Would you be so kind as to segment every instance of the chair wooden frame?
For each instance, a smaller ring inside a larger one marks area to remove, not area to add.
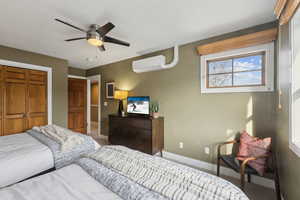
[[[277,200],[281,200],[281,195],[280,191],[279,178],[277,167],[275,154],[271,152],[270,155],[259,156],[257,157],[250,157],[244,160],[240,166],[240,172],[239,170],[241,180],[240,181],[241,186],[240,186],[243,191],[244,191],[245,185],[245,169],[247,165],[248,162],[254,160],[261,158],[264,158],[269,159],[271,156],[272,160],[272,172],[275,184],[275,188],[276,192]],[[225,146],[231,144],[237,144],[241,142],[238,140],[234,140],[232,141],[225,142],[218,144],[217,149],[217,176],[220,176],[220,168],[222,154],[221,156],[221,150],[222,146]],[[248,182],[251,183],[251,174],[247,174],[248,176]]]

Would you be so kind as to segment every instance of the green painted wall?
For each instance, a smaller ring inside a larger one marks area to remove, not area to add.
[[[278,110],[277,117],[277,149],[279,157],[279,162],[281,186],[282,190],[285,200],[296,200],[300,199],[300,192],[299,188],[300,182],[300,175],[299,171],[300,167],[300,158],[290,150],[289,145],[289,93],[290,86],[289,81],[289,63],[291,63],[290,56],[291,51],[289,39],[289,24],[284,26],[280,27],[280,32],[278,45],[279,55],[278,73],[279,75],[279,88],[282,92],[281,101],[282,109]],[[278,93],[275,98],[278,100]]]
[[[216,144],[223,141],[232,139],[240,131],[246,129],[252,129],[253,135],[275,137],[275,115],[276,113],[274,93],[243,93],[221,94],[200,94],[200,58],[195,51],[198,45],[214,41],[257,31],[276,26],[275,22],[255,27],[180,46],[180,57],[178,65],[171,69],[139,74],[133,73],[131,65],[133,60],[139,59],[143,57],[134,58],[111,64],[87,70],[87,76],[101,73],[102,83],[102,118],[103,132],[107,134],[107,118],[108,114],[117,112],[117,102],[104,99],[105,93],[104,82],[114,80],[117,88],[130,90],[130,95],[150,95],[152,100],[159,100],[161,107],[160,113],[165,117],[165,150],[171,152],[197,159],[209,162],[215,162],[215,148]],[[162,54],[166,56],[168,61],[172,61],[173,51],[170,49],[143,56],[144,57]],[[207,155],[203,152],[206,146],[211,147],[211,154]],[[179,142],[184,142],[184,149],[179,149]],[[109,102],[107,107],[103,106],[104,101]]]
[[[85,77],[86,75],[86,70],[72,67],[68,67],[68,74],[70,75],[81,76]]]
[[[56,58],[43,55],[21,50],[16,49],[3,46],[0,46],[0,59],[13,61],[18,62],[50,67],[53,69],[53,83],[52,87],[53,91],[53,123],[66,127],[67,125],[67,104],[68,99],[67,90],[67,86],[68,64],[66,60]]]

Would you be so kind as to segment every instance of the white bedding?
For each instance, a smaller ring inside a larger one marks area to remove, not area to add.
[[[49,125],[43,126],[36,127],[38,126],[36,126],[31,129],[39,132],[50,138],[60,144],[61,151],[69,151],[71,150],[76,146],[80,145],[84,142],[84,138],[80,137],[80,134],[74,132],[69,129],[64,128],[53,124]]]
[[[25,133],[21,133],[12,135],[0,137],[0,188],[17,182],[25,179],[44,171],[54,167],[53,155],[50,149],[45,145],[41,143],[29,135]]]
[[[86,173],[80,166],[73,164],[55,171],[23,182],[0,190],[0,195],[1,199],[10,200],[77,200],[121,200],[121,198],[114,193],[109,190],[98,182],[93,178]]]

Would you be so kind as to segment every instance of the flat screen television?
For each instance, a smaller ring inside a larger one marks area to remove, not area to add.
[[[149,115],[150,111],[150,97],[148,96],[132,96],[127,98],[127,113],[130,114],[145,115]]]

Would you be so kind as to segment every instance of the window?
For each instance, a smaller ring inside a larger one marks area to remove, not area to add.
[[[273,91],[273,83],[274,59],[273,55],[274,48],[273,43],[270,44],[247,48],[204,56],[201,57],[201,93],[206,93],[238,92],[269,91]]]
[[[300,118],[300,67],[299,69],[300,63],[300,34],[299,36],[300,30],[300,10],[298,10],[295,14],[290,25],[291,40],[292,54],[291,60],[292,60],[291,73],[290,80],[291,84],[290,93],[290,103],[289,101],[290,107],[290,134],[289,145],[292,150],[300,157],[300,126],[299,122]]]
[[[208,61],[207,65],[208,69],[207,70],[207,84],[209,88],[235,87],[254,86],[260,86],[264,85],[264,58],[265,52],[260,52],[258,53],[238,56],[229,58],[225,58],[220,60]]]

